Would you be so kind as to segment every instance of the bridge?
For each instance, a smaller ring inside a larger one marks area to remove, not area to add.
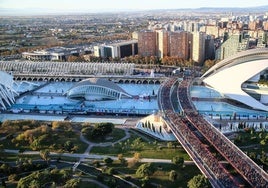
[[[268,174],[262,169],[247,156],[227,138],[212,125],[203,118],[195,109],[189,97],[189,87],[191,80],[183,79],[185,80],[180,81],[176,78],[170,78],[163,83],[159,89],[158,100],[160,110],[161,110],[163,119],[173,132],[175,136],[193,160],[200,170],[209,180],[213,187],[241,187],[246,183],[253,187],[268,187]],[[223,158],[232,166],[245,182],[241,182],[241,180],[234,175],[230,173],[222,163],[220,163],[221,159],[214,154],[215,150]]]

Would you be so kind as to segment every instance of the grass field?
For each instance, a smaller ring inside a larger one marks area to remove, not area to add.
[[[142,158],[146,158],[165,159],[171,159],[176,156],[180,156],[184,157],[185,160],[191,160],[187,153],[186,152],[182,147],[178,146],[175,148],[168,148],[167,146],[167,142],[153,141],[155,142],[148,142],[142,139],[140,142],[135,141],[140,138],[140,137],[131,133],[131,137],[127,140],[112,146],[104,147],[93,147],[90,153],[95,154],[103,154],[109,155],[116,156],[119,154],[123,153],[124,157],[132,157],[134,153],[138,152],[139,153],[140,153]]]

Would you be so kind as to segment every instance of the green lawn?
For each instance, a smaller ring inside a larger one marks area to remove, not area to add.
[[[30,155],[20,154],[4,153],[0,153],[1,157],[0,156],[0,160],[2,160],[6,162],[10,162],[15,161],[19,158],[26,158],[34,160],[42,159],[40,157],[40,155]]]
[[[162,168],[162,170],[157,170],[150,178],[150,182],[153,183],[160,185],[163,185],[168,188],[170,187],[183,188],[187,187],[187,184],[190,179],[199,174],[201,174],[201,173],[198,168],[194,165],[188,165],[183,168],[184,169],[179,169],[173,164],[160,164]],[[169,180],[169,173],[171,170],[175,170],[176,171],[178,175],[177,179],[173,182]]]
[[[115,141],[119,140],[125,136],[125,131],[123,129],[115,128],[114,128],[112,132],[112,133],[107,136],[105,137],[107,138],[101,138],[92,140],[88,139],[89,140],[95,143],[111,142],[115,142]]]
[[[142,158],[146,158],[165,159],[171,159],[176,156],[180,156],[184,157],[185,160],[191,160],[187,153],[185,151],[182,147],[172,148],[168,148],[166,142],[162,142],[156,141],[148,143],[148,142],[141,139],[141,142],[136,142],[134,141],[141,137],[139,137],[136,135],[131,133],[131,137],[127,140],[117,144],[111,146],[105,147],[93,147],[90,153],[97,154],[103,154],[115,156],[122,153],[125,157],[132,157],[134,153],[138,152],[139,153],[140,153]]]
[[[178,168],[175,164],[158,163],[154,163],[156,170],[153,175],[152,174],[149,178],[149,182],[155,184],[162,185],[162,186],[167,188],[172,187],[187,187],[188,182],[192,177],[201,173],[198,168],[194,165],[186,165],[186,166],[182,168]],[[130,181],[137,183],[137,180],[134,179],[139,179],[136,175],[136,171],[141,164],[142,163],[139,163],[132,167],[128,167],[127,165],[122,165],[120,164],[116,161],[114,161],[113,164],[109,165],[109,167],[112,167],[119,172],[118,174],[123,178],[127,176],[130,176],[132,180]],[[177,179],[173,182],[169,180],[169,173],[172,169],[176,171],[178,175]]]

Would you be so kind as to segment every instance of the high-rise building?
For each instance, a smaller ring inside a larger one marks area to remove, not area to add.
[[[268,21],[264,21],[266,22],[263,22],[263,29],[264,31],[268,31]]]
[[[139,55],[144,56],[156,56],[162,58],[166,56],[171,56],[180,58],[186,60],[190,58],[191,56],[192,35],[190,32],[182,31],[171,32],[164,29],[158,29],[160,30],[152,31],[143,31],[139,32],[138,39],[138,47]]]
[[[235,54],[238,52],[243,51],[248,49],[249,45],[249,39],[245,37],[244,36],[241,32],[240,34],[235,34],[230,36],[225,42],[221,44],[220,48],[217,50],[216,55],[216,59],[218,59],[222,60]]]
[[[202,26],[200,29],[200,31],[206,33],[208,35],[212,35],[216,38],[220,37],[219,36],[219,32],[220,30],[218,26],[210,25],[205,25],[207,26]]]
[[[210,36],[208,34],[205,40],[205,60],[211,59],[210,60],[216,59],[215,58],[215,50],[214,39]]]
[[[268,32],[261,30],[256,33],[258,33],[257,40],[257,48],[263,48],[267,46],[267,40]]]
[[[168,42],[169,32],[165,31],[167,30],[162,29],[160,30],[155,31],[157,32],[157,50],[156,55],[161,58],[162,58],[169,55],[169,44]]]
[[[192,41],[192,34],[188,32],[182,31],[178,32],[171,32],[169,35],[169,55],[171,56],[178,57],[182,59],[186,60],[190,58],[190,48]]]
[[[156,54],[156,41],[157,35],[155,31],[145,30],[147,31],[142,31],[138,33],[138,54],[142,56],[155,56]]]
[[[257,28],[257,22],[255,21],[250,21],[248,25],[248,29],[251,30],[256,30]]]
[[[193,35],[192,53],[192,57],[193,61],[200,63],[203,63],[205,59],[205,44],[206,34],[202,32],[194,32]]]
[[[135,32],[135,30],[132,34],[132,39],[138,40],[138,32]]]

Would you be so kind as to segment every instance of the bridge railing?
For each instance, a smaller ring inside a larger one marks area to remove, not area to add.
[[[182,85],[181,92],[185,92],[183,95],[188,96],[184,98],[184,106],[186,112],[187,118],[203,135],[232,165],[251,185],[259,187],[268,186],[267,174],[247,156],[236,146],[228,139],[219,132],[214,126],[210,124],[206,121],[200,116],[198,114],[195,109],[191,109],[191,101],[189,98],[189,93],[188,89],[189,83],[185,83]],[[198,121],[196,120],[198,116]],[[220,137],[217,135],[221,135]],[[251,176],[254,175],[254,177]]]
[[[174,111],[170,97],[172,96],[170,91],[174,88],[173,85],[178,81],[170,78],[169,82],[165,82],[165,83],[160,89],[159,94],[160,108],[162,111],[164,116],[163,118],[169,126],[175,135],[182,145],[193,159],[199,168],[210,180],[214,187],[224,187],[232,185],[235,185],[236,182],[232,179],[230,175],[214,156],[207,150],[206,146],[201,143],[195,134],[193,134],[186,124],[182,120],[181,122],[180,116],[176,113]]]

